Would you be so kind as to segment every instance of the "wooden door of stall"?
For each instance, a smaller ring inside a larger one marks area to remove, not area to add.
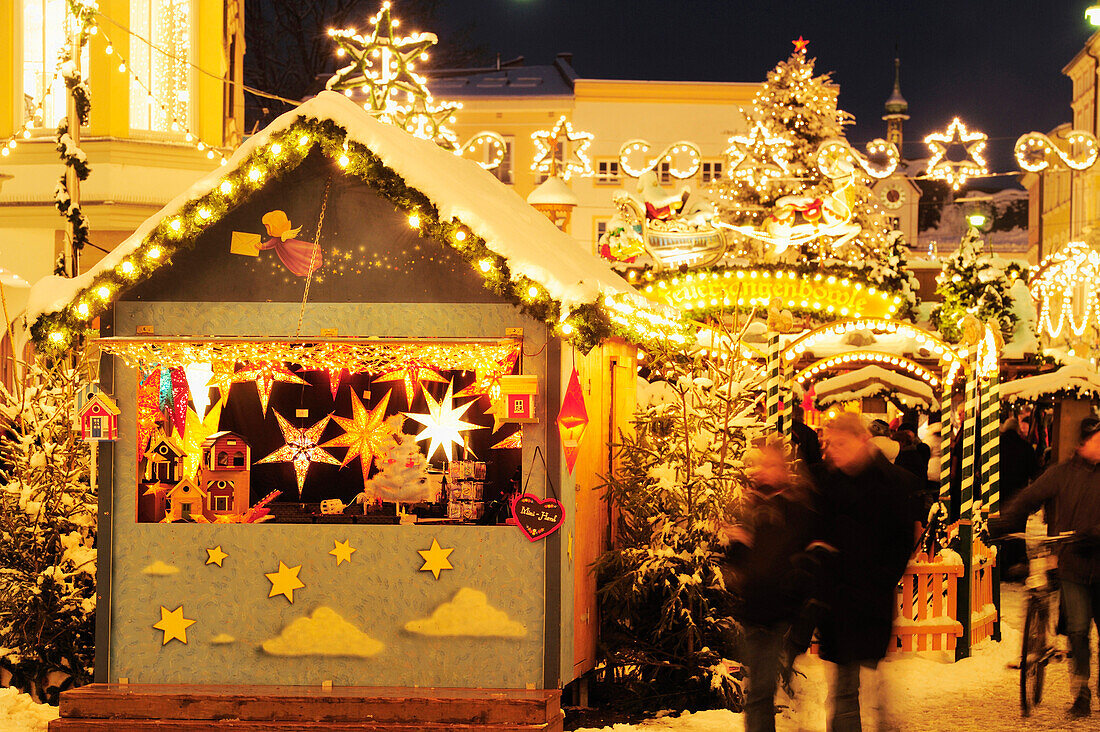
[[[604,478],[612,469],[613,452],[608,444],[618,439],[619,431],[629,429],[635,405],[636,349],[621,343],[608,343],[575,360],[590,422],[582,439],[575,471],[575,536],[571,546],[574,571],[574,662],[573,677],[577,678],[595,666],[599,622],[596,595],[596,579],[590,568],[598,555],[610,547],[612,524],[610,511],[601,488]]]

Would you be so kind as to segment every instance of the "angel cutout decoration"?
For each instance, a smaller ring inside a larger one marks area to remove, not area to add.
[[[261,219],[270,238],[258,245],[259,250],[274,249],[282,264],[296,276],[304,277],[320,268],[322,264],[322,254],[318,244],[295,238],[302,227],[291,228],[291,222],[282,210],[273,210],[265,214]]]

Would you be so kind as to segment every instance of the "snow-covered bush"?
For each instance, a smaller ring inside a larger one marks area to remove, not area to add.
[[[96,540],[96,495],[89,483],[89,449],[75,425],[77,393],[87,384],[85,363],[80,359],[47,366],[34,362],[16,371],[25,371],[25,378],[10,391],[0,384],[0,573],[0,669],[10,685],[27,692],[38,699],[56,704],[61,689],[91,681],[94,656]]]
[[[606,482],[607,498],[618,510],[616,546],[596,560],[601,620],[601,650],[610,680],[639,708],[740,708],[743,699],[740,681],[726,663],[736,629],[730,617],[730,600],[716,562],[721,551],[717,535],[718,521],[736,516],[746,479],[743,457],[747,445],[763,431],[755,410],[759,375],[741,360],[714,361],[701,352],[690,358],[668,355],[659,361],[663,379],[650,384],[641,381],[633,432],[621,435],[617,449],[617,468]]]
[[[1018,268],[1013,277],[992,258],[983,254],[983,242],[979,233],[970,228],[962,239],[958,250],[945,260],[941,272],[937,278],[937,291],[943,301],[932,310],[931,321],[947,341],[956,342],[962,337],[959,325],[964,315],[973,314],[983,323],[997,322],[1006,341],[1012,339],[1018,317],[1014,308],[1013,297],[1009,293],[1015,280],[1027,274]]]

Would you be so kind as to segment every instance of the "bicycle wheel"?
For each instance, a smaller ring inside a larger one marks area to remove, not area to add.
[[[1033,598],[1029,600],[1023,635],[1020,669],[1020,700],[1022,715],[1026,717],[1030,714],[1031,707],[1040,703],[1045,675],[1045,668],[1049,656],[1050,642],[1048,631],[1049,610],[1041,600]]]

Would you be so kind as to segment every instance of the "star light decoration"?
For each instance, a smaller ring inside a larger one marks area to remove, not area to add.
[[[308,469],[313,462],[320,462],[339,466],[341,462],[317,445],[321,435],[331,416],[327,415],[309,428],[297,428],[277,411],[275,411],[279,426],[284,438],[285,444],[255,464],[283,462],[292,463],[296,477],[299,496],[301,498]]]
[[[352,391],[352,417],[347,419],[333,414],[332,418],[346,432],[320,446],[324,448],[347,447],[347,452],[341,464],[341,469],[358,456],[365,485],[368,480],[373,458],[383,456],[389,446],[394,445],[394,436],[401,426],[386,418],[386,412],[390,396],[392,392],[388,392],[373,410],[368,410],[356,394]]]
[[[257,364],[249,364],[234,374],[231,383],[239,383],[254,381],[261,404],[263,413],[266,417],[271,392],[275,382],[308,385],[308,383],[292,372],[281,363],[259,363]]]
[[[416,441],[430,440],[427,456],[429,461],[439,447],[443,448],[447,461],[451,461],[451,444],[464,445],[464,439],[461,433],[475,429],[481,429],[480,425],[464,421],[460,418],[476,402],[469,402],[456,409],[453,405],[453,383],[448,382],[448,388],[443,398],[437,402],[427,390],[423,390],[429,412],[428,414],[405,413],[407,417],[421,424],[424,428],[416,437]]]
[[[587,150],[594,137],[591,133],[574,130],[570,122],[562,115],[550,131],[543,130],[535,132],[531,135],[537,149],[531,170],[553,177],[557,176],[567,181],[574,175],[581,177],[590,177],[595,174]],[[563,154],[560,159],[557,152],[559,143],[563,145]],[[565,143],[569,143],[567,152]]]
[[[771,134],[761,122],[757,122],[747,135],[734,135],[728,139],[729,146],[726,151],[728,163],[726,177],[737,179],[755,188],[766,184],[768,180],[786,174],[788,169],[788,160],[792,147],[792,142],[785,137]]]
[[[404,384],[406,399],[410,407],[415,396],[416,390],[421,381],[448,383],[448,380],[435,371],[435,369],[426,362],[415,356],[404,356],[389,365],[382,375],[374,379],[371,383],[399,382]]]
[[[794,52],[798,53],[801,52],[806,52],[809,41],[803,38],[801,34],[800,34],[799,38],[795,40],[791,41],[794,46]]]
[[[988,138],[986,134],[978,131],[970,132],[957,116],[955,117],[944,132],[928,134],[923,141],[928,145],[931,155],[926,168],[926,174],[931,178],[946,181],[954,190],[958,190],[970,177],[978,177],[988,173],[987,163],[983,154]],[[965,151],[964,157],[958,161],[947,158],[948,149],[960,145]]]
[[[401,23],[391,16],[389,1],[383,3],[377,15],[370,18],[371,30],[366,34],[361,34],[355,29],[329,29],[328,34],[338,44],[337,57],[349,57],[350,63],[336,72],[325,87],[351,97],[356,89],[361,89],[367,98],[363,108],[382,121],[399,127],[420,138],[431,140],[452,152],[458,148],[457,136],[445,124],[454,121],[454,113],[461,105],[450,102],[435,103],[426,86],[426,78],[414,72],[414,61],[428,59],[427,51],[439,41],[434,33],[417,33],[406,37],[396,36],[394,31]]]

